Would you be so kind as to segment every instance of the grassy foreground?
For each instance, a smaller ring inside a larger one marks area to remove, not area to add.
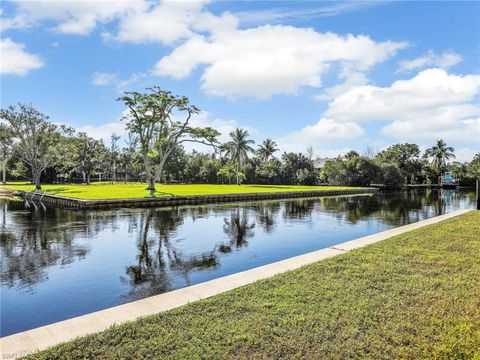
[[[114,183],[102,182],[89,185],[79,184],[60,185],[54,184],[48,184],[42,185],[42,191],[46,190],[48,194],[87,200],[105,199],[144,198],[152,197],[181,196],[231,194],[303,191],[322,190],[357,189],[357,188],[342,186],[306,186],[284,185],[227,185],[211,184],[165,185],[156,184],[156,192],[147,191],[145,183]],[[32,184],[19,182],[11,182],[6,185],[0,185],[0,188],[18,190],[33,191],[34,187]]]
[[[241,358],[319,358],[337,359],[358,358],[381,359],[416,358],[449,359],[480,359],[480,212],[472,212],[441,223],[420,229],[317,263],[170,311],[112,328],[104,332],[79,339],[31,356],[31,358],[56,359],[91,358],[111,359],[126,358],[167,358],[171,359],[196,358],[220,359]]]

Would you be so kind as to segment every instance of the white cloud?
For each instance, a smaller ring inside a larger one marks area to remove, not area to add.
[[[211,33],[218,32],[231,28],[236,28],[238,20],[228,13],[225,13],[220,16],[216,16],[209,12],[204,10],[207,1],[163,1],[141,11],[133,12],[121,19],[117,34],[108,36],[118,41],[122,41],[138,43],[155,42],[166,44],[172,44],[182,39],[186,39],[193,36],[198,32],[206,31]]]
[[[455,161],[464,162],[471,161],[476,154],[480,152],[480,143],[479,145],[476,149],[476,150],[464,147],[455,149],[455,154],[456,156]]]
[[[247,96],[261,98],[267,98],[275,94],[296,94],[302,86],[318,87],[321,85],[322,74],[326,72],[332,62],[342,62],[346,68],[355,68],[359,71],[366,71],[374,65],[387,59],[395,54],[397,50],[405,47],[406,43],[385,41],[378,43],[363,35],[352,35],[342,36],[332,33],[319,33],[310,28],[298,28],[291,26],[268,26],[219,33],[209,38],[197,35],[178,47],[170,54],[162,58],[154,67],[154,75],[168,75],[178,79],[186,77],[199,65],[206,65],[201,78],[203,91],[213,95],[230,97]]]
[[[389,123],[381,129],[383,133],[399,140],[406,141],[432,142],[435,138],[443,138],[448,141],[464,144],[478,144],[480,136],[479,123],[480,108],[478,104],[478,96],[480,92],[480,75],[452,75],[441,69],[429,69],[421,72],[411,79],[396,81],[389,87],[364,86],[356,87],[337,97],[329,103],[325,116],[340,122],[386,121]]]
[[[16,28],[24,28],[32,26],[42,21],[54,20],[57,24],[54,29],[60,33],[84,35],[88,34],[96,27],[98,23],[106,23],[126,14],[133,11],[142,11],[147,5],[146,1],[134,0],[108,0],[96,1],[88,0],[66,1],[43,0],[31,1],[23,1],[15,0],[16,12],[14,17],[2,19],[3,29]]]
[[[401,42],[376,42],[364,35],[350,35],[342,36],[332,33],[318,33],[314,29],[280,25],[238,29],[239,19],[228,11],[216,16],[206,8],[207,1],[149,1],[145,0],[63,1],[40,0],[36,1],[16,1],[15,16],[2,19],[5,28],[26,27],[41,23],[54,22],[54,30],[64,33],[86,35],[99,25],[116,21],[113,30],[102,34],[105,40],[140,43],[153,42],[176,46],[170,54],[159,60],[154,69],[154,74],[170,76],[179,79],[190,75],[197,66],[203,66],[201,81],[203,90],[209,94],[229,97],[246,96],[266,98],[276,94],[297,94],[302,87],[320,87],[322,82],[322,76],[333,62],[339,62],[344,69],[349,69],[350,74],[343,76],[343,85],[326,92],[332,96],[349,87],[365,83],[365,74],[372,66],[389,58],[408,44]],[[314,13],[331,14],[358,6],[349,4],[329,6],[314,11]],[[96,83],[100,85],[116,81],[113,77],[97,79]]]
[[[122,119],[129,113],[128,108],[125,108],[120,115],[117,120],[99,124],[73,125],[66,122],[56,122],[56,125],[61,126],[59,125],[65,124],[73,128],[78,132],[82,132],[95,139],[99,140],[103,140],[106,145],[110,144],[111,135],[114,133],[120,136],[120,140],[119,145],[122,147],[124,144],[124,140],[127,140],[128,131],[126,128],[126,122]]]
[[[118,79],[117,75],[112,73],[102,72],[95,72],[93,78],[92,83],[97,86],[106,86],[111,85],[117,83]]]
[[[125,123],[118,121],[114,122],[111,122],[98,125],[89,125],[77,126],[75,127],[77,131],[86,133],[87,135],[92,137],[98,140],[104,140],[105,144],[109,144],[111,136],[114,132],[122,137],[126,136],[128,132],[125,127]]]
[[[364,72],[358,71],[353,69],[345,68],[339,73],[339,78],[342,82],[332,87],[326,88],[324,92],[313,97],[317,100],[330,100],[336,97],[355,87],[364,85],[368,84],[369,80],[367,76]]]
[[[333,147],[339,146],[343,147],[351,146],[353,140],[364,135],[361,123],[376,121],[383,125],[379,134],[373,133],[368,134],[371,145],[375,145],[380,140],[386,146],[393,139],[397,142],[414,142],[425,148],[432,145],[436,139],[442,138],[449,144],[458,148],[458,158],[463,161],[470,160],[473,153],[478,152],[480,148],[480,108],[479,104],[480,86],[480,75],[452,75],[441,69],[427,69],[410,79],[395,81],[389,87],[366,86],[356,86],[331,100],[326,111],[318,122],[286,135],[277,140],[281,148],[291,151],[304,151],[309,146],[313,146],[316,151],[325,151],[323,147],[326,143]]]
[[[93,76],[92,83],[97,86],[113,86],[117,89],[115,90],[120,93],[129,89],[133,84],[137,84],[148,77],[146,73],[133,73],[129,78],[125,79],[121,79],[118,75],[114,73],[104,72],[95,72]]]
[[[25,46],[23,44],[14,42],[10,38],[0,39],[0,55],[1,59],[0,64],[0,74],[24,75],[31,70],[42,68],[44,64],[40,57],[34,54],[29,53],[24,50]]]
[[[118,21],[117,29],[111,33],[103,32],[104,39],[138,43],[157,42],[165,44],[171,44],[179,40],[189,38],[197,32],[207,31],[212,33],[230,27],[236,28],[238,20],[227,12],[218,17],[203,9],[209,0],[194,1],[183,1],[167,0],[159,1],[137,0],[103,0],[99,1],[87,0],[63,1],[47,0],[27,1],[15,0],[16,7],[14,17],[2,17],[2,29],[19,28],[27,28],[43,22],[51,21],[55,22],[54,30],[61,33],[68,34],[86,35],[92,32],[98,25]]]
[[[171,43],[180,39],[189,37],[193,34],[190,29],[191,19],[196,16],[203,6],[202,2],[194,2],[171,1],[167,2],[163,2],[157,6],[154,6],[143,11],[133,13],[129,16],[124,18],[120,23],[118,33],[114,38],[119,41],[140,42],[152,42]]]
[[[455,65],[462,61],[462,57],[458,54],[452,51],[447,51],[441,54],[437,55],[433,50],[429,50],[429,51],[420,57],[410,60],[406,60],[399,62],[399,71],[410,71],[419,69],[427,67],[436,67],[446,69]]]
[[[325,3],[320,6],[316,7],[296,10],[295,8],[283,7],[270,8],[265,10],[257,9],[250,11],[241,11],[235,12],[235,16],[239,19],[241,23],[255,24],[274,23],[278,23],[287,20],[297,20],[302,19],[306,20],[314,18],[339,15],[345,13],[363,9],[367,7],[376,6],[383,3],[382,1],[345,1],[347,2]]]
[[[443,139],[449,142],[464,144],[479,144],[480,140],[480,118],[465,118],[465,115],[476,114],[480,114],[480,109],[471,107],[460,107],[452,107],[428,114],[426,116],[436,116],[433,118],[429,118],[425,121],[419,121],[415,120],[407,121],[395,121],[383,128],[382,133],[391,137],[403,140],[409,139],[421,142],[433,142],[434,139]]]
[[[277,142],[282,149],[286,149],[290,151],[304,151],[307,147],[311,146],[315,149],[319,148],[326,143],[330,144],[335,143],[343,142],[357,138],[363,135],[364,133],[363,129],[357,124],[353,122],[340,122],[327,118],[321,118],[315,125],[308,125],[301,129],[286,135],[278,139]]]

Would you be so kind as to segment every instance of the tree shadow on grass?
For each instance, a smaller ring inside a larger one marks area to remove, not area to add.
[[[178,196],[174,194],[166,192],[150,190],[149,195],[145,197],[148,198],[154,198],[169,197],[167,196],[173,197]]]

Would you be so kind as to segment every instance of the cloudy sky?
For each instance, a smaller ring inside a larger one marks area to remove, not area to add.
[[[226,134],[236,127],[246,127],[257,142],[267,137],[277,140],[282,150],[303,151],[311,145],[317,156],[332,156],[353,149],[361,152],[368,146],[378,150],[397,142],[416,142],[424,148],[441,137],[454,146],[459,160],[469,160],[480,148],[480,2],[368,2],[210,1],[44,1],[1,1],[1,106],[22,102],[32,103],[55,122],[69,124],[98,138],[108,138],[112,132],[124,133],[121,117],[124,108],[115,99],[125,90],[139,90],[155,85],[189,97],[203,112],[195,121],[198,125],[213,126]]]

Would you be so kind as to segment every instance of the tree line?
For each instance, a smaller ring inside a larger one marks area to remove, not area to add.
[[[480,154],[476,154],[471,162],[448,161],[455,159],[454,149],[446,144],[444,140],[440,139],[422,154],[418,145],[409,143],[394,144],[386,149],[377,153],[368,150],[361,154],[351,151],[345,155],[326,161],[320,175],[321,179],[328,183],[342,184],[356,186],[367,186],[371,184],[377,184],[389,187],[399,187],[409,184],[437,184],[440,176],[447,171],[452,172],[457,179],[464,185],[474,185],[475,180],[480,178]]]
[[[211,127],[197,127],[192,125],[192,117],[201,111],[184,96],[178,96],[154,86],[143,92],[125,92],[119,99],[129,110],[123,118],[128,132],[127,139],[121,143],[118,135],[112,134],[109,144],[64,125],[56,125],[50,122],[49,118],[31,105],[20,104],[0,110],[0,159],[5,183],[7,170],[10,177],[28,179],[40,190],[42,182],[61,183],[80,181],[90,185],[91,179],[115,181],[142,181],[147,183],[147,189],[155,190],[155,183],[224,183],[291,184],[312,185],[321,183],[340,185],[365,186],[378,183],[391,187],[398,187],[406,184],[435,183],[444,171],[451,171],[467,185],[480,177],[480,153],[469,163],[450,161],[455,158],[454,149],[441,140],[422,154],[418,145],[406,143],[393,145],[377,153],[368,148],[362,155],[352,150],[345,155],[324,161],[315,157],[311,148],[304,153],[285,152],[280,154],[276,142],[268,138],[256,147],[247,130],[238,128],[231,132],[227,142],[221,143],[218,139],[221,134]],[[204,153],[196,151],[187,153],[183,145],[188,143],[201,143],[212,149]]]

